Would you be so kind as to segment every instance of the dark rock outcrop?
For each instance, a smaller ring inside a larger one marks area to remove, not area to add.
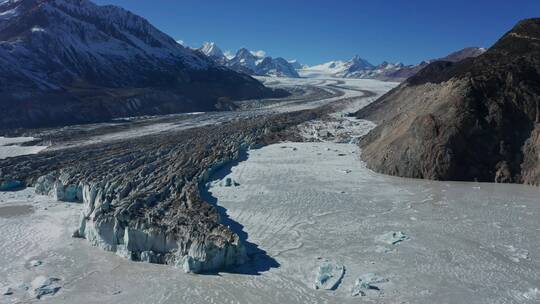
[[[286,95],[265,87],[258,81],[248,76],[217,65],[201,53],[185,48],[142,18],[116,6],[98,6],[87,0],[22,0],[0,2],[0,129],[23,127],[32,127],[103,121],[118,117],[198,111],[216,111],[216,104],[226,108],[223,104],[231,100],[259,98]]]
[[[523,183],[540,185],[540,143],[539,139],[540,125],[540,19],[528,19],[520,22],[485,53],[475,58],[469,58],[457,63],[442,61],[432,63],[372,104],[356,113],[357,117],[375,121],[379,125],[360,142],[363,149],[362,157],[373,170],[387,174],[425,179]]]

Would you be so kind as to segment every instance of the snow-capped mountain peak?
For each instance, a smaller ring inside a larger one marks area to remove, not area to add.
[[[471,57],[476,57],[487,51],[483,48],[469,47],[450,54],[445,57],[437,59],[427,60],[415,65],[405,65],[401,62],[391,63],[384,61],[380,64],[376,66],[373,65],[366,60],[357,55],[348,61],[333,61],[309,67],[305,67],[299,70],[301,75],[305,77],[334,77],[357,78],[362,78],[401,81],[413,75],[433,61],[451,61],[456,62]]]
[[[299,76],[296,70],[288,61],[283,58],[279,57],[275,59],[271,57],[266,57],[257,64],[256,71],[258,74],[265,75],[281,77],[299,77]]]
[[[298,60],[294,59],[295,60],[290,60],[288,61],[296,70],[303,69],[307,67],[307,65],[300,63]]]
[[[220,48],[213,42],[205,42],[201,48],[200,50],[206,55],[210,57],[222,57],[225,55],[224,54]]]
[[[229,59],[225,56],[224,52],[213,42],[205,42],[202,47],[198,49],[200,51],[211,59],[216,63],[220,65],[226,65]]]
[[[259,57],[254,55],[253,52],[252,52],[245,48],[240,48],[237,52],[235,56],[241,58],[259,58]]]
[[[206,42],[197,50],[199,51],[208,57],[214,62],[220,65],[228,67],[236,71],[251,75],[264,76],[291,77],[299,77],[295,67],[288,61],[280,57],[274,58],[266,56],[264,51],[252,51],[245,48],[241,48],[232,57],[228,51],[229,57],[213,42]],[[302,66],[295,61],[300,68]]]
[[[362,58],[358,55],[355,55],[349,62],[349,70],[352,71],[363,69],[367,69],[375,67],[374,66],[366,60]]]
[[[373,69],[375,67],[366,60],[357,55],[350,60],[346,61],[337,60],[329,62],[314,66],[305,68],[301,72],[307,76],[310,75],[324,75],[336,77],[346,77],[351,74],[360,71]]]
[[[245,68],[249,69],[254,70],[256,66],[259,59],[258,57],[252,54],[249,50],[245,48],[240,48],[237,52],[234,58],[232,58],[229,62],[229,66],[234,67],[238,69]]]

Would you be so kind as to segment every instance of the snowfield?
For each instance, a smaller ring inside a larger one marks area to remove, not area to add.
[[[0,159],[17,156],[20,155],[35,154],[47,148],[47,146],[21,146],[22,143],[29,142],[36,139],[32,137],[15,137],[11,138],[5,137],[0,136]]]
[[[341,114],[355,110],[392,88],[396,84],[367,80],[304,79],[275,79],[265,78],[264,82],[280,85],[316,86],[323,89],[340,91],[341,95],[307,103],[290,102],[280,106],[275,104],[263,110],[275,112],[314,107],[348,97],[348,106],[331,121],[313,121],[302,125],[302,135],[313,142],[295,143],[285,142],[247,151],[245,157],[216,173],[202,194],[222,209],[222,219],[245,240],[252,259],[249,269],[260,269],[256,274],[243,268],[214,275],[191,275],[169,266],[133,262],[88,245],[86,241],[72,238],[71,234],[78,224],[81,204],[55,202],[50,198],[36,195],[31,188],[16,192],[0,192],[0,263],[0,303],[35,302],[38,297],[40,303],[334,303],[538,303],[540,299],[540,189],[521,185],[442,182],[406,179],[381,175],[368,170],[358,158],[361,153],[354,141],[373,127],[372,123],[345,117]],[[141,133],[161,132],[170,127],[160,125],[154,130],[146,126]],[[376,94],[367,98],[361,90],[373,90]],[[208,123],[205,115],[193,118]]]
[[[234,179],[240,187],[215,187],[210,190],[233,220],[243,224],[249,241],[256,244],[277,260],[281,266],[262,275],[270,278],[265,286],[271,285],[271,277],[287,278],[291,285],[279,292],[288,293],[292,300],[299,290],[311,287],[317,276],[316,272],[322,261],[331,260],[345,266],[345,276],[334,291],[313,290],[305,300],[297,299],[288,301],[296,303],[314,302],[355,303],[359,301],[352,294],[362,297],[355,286],[358,279],[372,272],[382,278],[376,288],[364,288],[366,303],[538,303],[540,299],[540,267],[538,252],[540,253],[538,189],[519,185],[507,185],[437,182],[403,179],[380,175],[365,168],[358,160],[358,150],[351,144],[321,143],[282,143],[250,151],[248,160],[239,164],[226,177]]]

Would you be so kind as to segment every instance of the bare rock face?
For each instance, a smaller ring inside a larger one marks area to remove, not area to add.
[[[195,273],[224,270],[230,267],[244,263],[247,259],[245,247],[238,235],[222,224],[216,207],[203,200],[200,195],[200,187],[205,184],[212,173],[226,163],[239,157],[241,151],[251,146],[273,142],[280,139],[282,132],[317,115],[314,110],[266,117],[259,117],[218,125],[157,134],[116,142],[45,152],[37,155],[16,157],[0,160],[0,184],[7,189],[11,186],[34,186],[38,193],[51,195],[61,201],[81,202],[83,206],[79,226],[74,228],[74,236],[84,238],[94,245],[133,260],[167,264]]]
[[[356,113],[357,117],[375,121],[379,125],[360,142],[363,149],[362,157],[373,170],[392,175],[425,179],[523,183],[540,185],[539,147],[540,57],[540,19],[528,19],[520,22],[484,54],[455,63],[442,61],[432,63],[372,104]]]

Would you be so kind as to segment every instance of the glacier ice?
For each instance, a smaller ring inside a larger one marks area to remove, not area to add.
[[[27,283],[21,283],[17,288],[22,290],[27,291],[30,289],[30,285]]]
[[[37,194],[53,196],[57,201],[72,202],[78,202],[82,201],[82,186],[70,184],[67,182],[67,178],[60,175],[59,177],[54,173],[49,173],[49,174],[42,176],[38,178],[35,184],[35,190]]]
[[[31,291],[32,295],[39,299],[46,295],[53,295],[59,291],[61,287],[58,283],[61,280],[53,277],[37,276],[31,283],[32,290]]]
[[[24,188],[24,183],[20,181],[14,180],[8,180],[0,183],[0,191],[11,191],[18,190],[22,188]]]
[[[359,296],[357,295],[366,296],[368,290],[381,291],[377,284],[387,283],[389,280],[379,276],[374,273],[365,273],[358,278],[355,282],[352,288],[351,292],[352,296]]]
[[[318,266],[314,286],[315,289],[333,290],[337,289],[345,273],[345,267],[341,264],[333,261],[325,260]]]
[[[244,246],[225,246],[224,248],[220,248],[214,245],[201,243],[195,240],[189,249],[187,255],[183,255],[177,254],[176,258],[177,262],[176,266],[182,268],[187,273],[199,273],[211,271],[215,271],[217,269],[230,267],[236,265],[243,264],[247,258],[246,252]]]
[[[197,273],[217,270],[235,265],[243,264],[246,257],[245,249],[242,243],[226,244],[222,247],[216,245],[203,239],[197,239],[189,241],[174,238],[174,235],[170,234],[163,230],[127,227],[116,218],[109,216],[103,216],[104,211],[110,208],[110,202],[104,193],[108,191],[98,183],[87,183],[82,186],[81,196],[83,203],[79,228],[73,233],[74,237],[84,238],[93,245],[108,251],[114,252],[118,255],[136,261],[170,264],[182,269],[186,272]]]

